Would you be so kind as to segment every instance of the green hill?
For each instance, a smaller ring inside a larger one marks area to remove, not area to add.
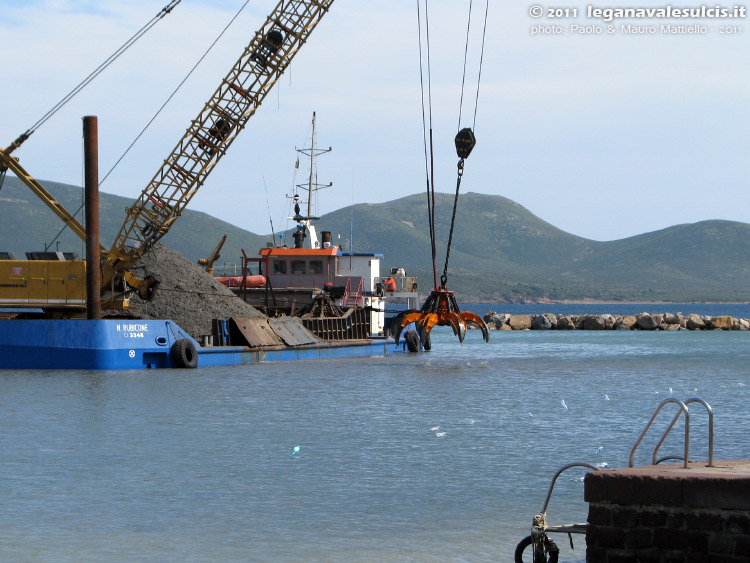
[[[459,294],[461,301],[599,300],[604,301],[748,301],[750,293],[750,224],[716,220],[680,225],[615,241],[597,242],[566,233],[540,219],[521,206],[503,197],[469,193],[460,196],[451,251],[448,286]],[[404,266],[409,274],[419,276],[422,291],[431,286],[432,270],[425,195],[415,195],[380,204],[360,204],[323,215],[317,228],[332,231],[334,243],[346,246],[352,219],[354,228],[353,251],[384,254],[383,271],[393,266]],[[15,178],[8,177],[0,193],[0,251],[13,251],[21,258],[26,250],[42,250],[61,228],[61,221]],[[251,257],[271,239],[238,228],[200,212],[187,210],[162,242],[194,261],[209,255],[225,231],[229,237],[216,268],[220,271],[222,262],[236,263],[243,247]],[[102,242],[108,247],[117,233],[131,200],[104,193],[100,194]],[[442,273],[453,195],[437,193],[436,206],[438,276]],[[52,182],[42,182],[72,212],[81,205],[81,189]],[[61,237],[60,249],[84,253],[82,243],[67,230]]]
[[[746,281],[750,275],[750,224],[716,220],[677,226],[616,241],[598,242],[569,234],[540,219],[518,204],[500,196],[468,193],[460,196],[449,266],[449,286],[461,293],[464,300],[477,299],[492,301],[552,300],[673,301],[748,301],[750,289]],[[354,223],[354,252],[383,252],[385,266],[404,266],[423,280],[422,288],[432,277],[425,195],[415,195],[382,204],[364,204],[339,210],[324,216],[319,223],[321,228],[348,235],[352,218]],[[436,194],[437,259],[438,277],[442,272],[453,200],[450,194]]]
[[[0,193],[0,251],[12,251],[20,259],[25,259],[25,251],[39,251],[52,241],[63,226],[62,222],[44,203],[16,178],[8,176]],[[249,256],[253,256],[272,238],[251,233],[204,213],[187,209],[161,242],[195,262],[200,258],[209,256],[226,232],[229,236],[221,251],[221,257],[216,263],[217,274],[222,272],[224,262],[231,264],[229,273],[234,273],[234,263],[240,263],[242,247]],[[125,219],[125,210],[132,205],[134,200],[102,192],[100,196],[100,222],[101,242],[108,249]],[[75,213],[82,204],[82,188],[42,180],[44,187],[58,199],[69,212]],[[76,252],[80,257],[85,258],[85,248],[81,240],[66,228],[58,239],[60,250]],[[82,211],[75,216],[82,224],[84,220]],[[56,241],[50,248],[57,249]]]

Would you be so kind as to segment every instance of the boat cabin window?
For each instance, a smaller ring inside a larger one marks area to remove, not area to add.
[[[306,274],[305,260],[293,260],[291,264],[292,274]]]
[[[274,274],[286,274],[287,272],[287,265],[285,260],[274,260],[273,265],[273,270]]]
[[[323,272],[323,262],[320,260],[313,260],[309,262],[309,273],[312,274],[322,274]]]

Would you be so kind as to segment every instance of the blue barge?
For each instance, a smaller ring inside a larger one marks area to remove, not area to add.
[[[0,320],[0,369],[86,369],[103,370],[224,366],[254,364],[271,361],[379,356],[397,351],[393,341],[378,339],[320,343],[290,347],[286,346],[272,346],[253,348],[241,346],[202,346],[177,324],[169,320],[10,320]]]

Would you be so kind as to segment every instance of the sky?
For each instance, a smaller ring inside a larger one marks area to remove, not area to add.
[[[588,9],[667,5],[651,1],[592,4],[571,0],[553,5],[569,11],[551,19],[547,3],[490,0],[475,127],[477,146],[466,162],[461,191],[506,196],[565,232],[596,240],[615,240],[679,224],[714,219],[750,222],[750,189],[746,170],[750,88],[747,65],[750,53],[750,19],[660,19],[654,15],[606,22]],[[334,185],[318,193],[314,210],[319,215],[356,203],[379,203],[422,192],[426,186],[421,102],[417,2],[401,0],[337,0],[189,206],[258,234],[288,227],[288,196],[307,173],[304,162],[295,176],[296,148],[309,147],[312,112],[317,114],[317,145],[334,149],[318,159],[318,181]],[[42,127],[14,154],[36,179],[83,185],[81,117],[98,116],[100,179],[108,171],[243,4],[244,0],[183,0],[172,12]],[[8,145],[167,4],[168,0],[0,0],[1,145]],[[473,3],[461,127],[473,125],[485,3],[481,0],[429,0],[431,81],[436,191],[455,191],[457,157],[452,144],[459,118],[467,17]],[[100,187],[105,192],[136,199],[275,6],[277,0],[251,0],[230,29],[137,144]],[[704,26],[704,33],[666,33],[662,26]],[[624,26],[633,26],[649,34],[625,33]],[[699,2],[685,0],[678,7],[701,6]]]

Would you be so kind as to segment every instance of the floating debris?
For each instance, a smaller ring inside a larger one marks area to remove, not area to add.
[[[568,410],[568,407],[564,399],[562,399],[561,402],[561,404],[564,410]]]
[[[290,456],[294,456],[295,454],[299,453],[300,449],[300,446],[298,445],[296,445],[293,449],[291,453],[290,452]]]
[[[608,395],[606,394],[605,393],[604,397],[606,401],[609,401],[610,399]]]

